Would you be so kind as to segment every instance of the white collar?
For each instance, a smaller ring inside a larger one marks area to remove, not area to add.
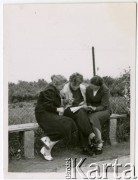
[[[99,89],[97,90],[93,90],[93,94],[95,97]]]

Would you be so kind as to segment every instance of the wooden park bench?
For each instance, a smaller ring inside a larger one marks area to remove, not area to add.
[[[23,132],[21,133],[23,136],[24,152],[25,159],[26,158],[34,158],[34,140],[35,142],[34,130],[38,128],[40,126],[36,123],[29,123],[25,124],[20,124],[14,125],[10,125],[8,128],[9,133],[19,132]],[[110,125],[109,136],[111,144],[112,145],[116,145],[117,143],[116,136],[117,124],[117,120],[120,118],[125,118],[128,116],[125,114],[121,115],[117,114],[112,114],[110,117]]]

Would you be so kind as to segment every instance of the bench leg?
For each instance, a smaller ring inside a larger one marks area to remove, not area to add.
[[[117,123],[117,119],[110,119],[110,130],[109,134],[111,145],[116,145],[117,143],[116,137]]]
[[[34,131],[32,130],[30,131],[25,131],[24,134],[24,154],[25,158],[34,158]]]

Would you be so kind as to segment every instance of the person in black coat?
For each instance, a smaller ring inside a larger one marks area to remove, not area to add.
[[[102,149],[103,145],[101,127],[107,120],[108,122],[111,112],[109,100],[110,93],[108,88],[107,87],[103,82],[103,79],[99,76],[95,76],[90,80],[90,84],[86,89],[86,99],[87,105],[86,109],[89,107],[91,109],[91,113],[89,114],[89,118],[91,123],[93,127],[93,130],[95,134],[97,142],[97,153],[102,153]]]
[[[63,87],[66,82],[66,80],[63,76],[59,75],[55,75],[51,77],[52,81],[53,82],[49,84],[44,91],[40,92],[40,93],[35,110],[35,116],[37,121],[40,126],[45,132],[47,136],[42,138],[41,137],[42,142],[46,145],[39,151],[43,154],[45,159],[48,160],[52,160],[53,158],[51,155],[51,151],[53,147],[60,139],[65,138],[70,142],[72,133],[76,131],[77,129],[75,122],[71,118],[67,117],[61,115],[64,111],[63,107],[61,107],[61,102],[60,91]]]

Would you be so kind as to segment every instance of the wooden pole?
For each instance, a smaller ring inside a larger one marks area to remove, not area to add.
[[[92,47],[92,56],[93,68],[93,74],[95,77],[96,73],[95,64],[95,60],[94,47]]]

